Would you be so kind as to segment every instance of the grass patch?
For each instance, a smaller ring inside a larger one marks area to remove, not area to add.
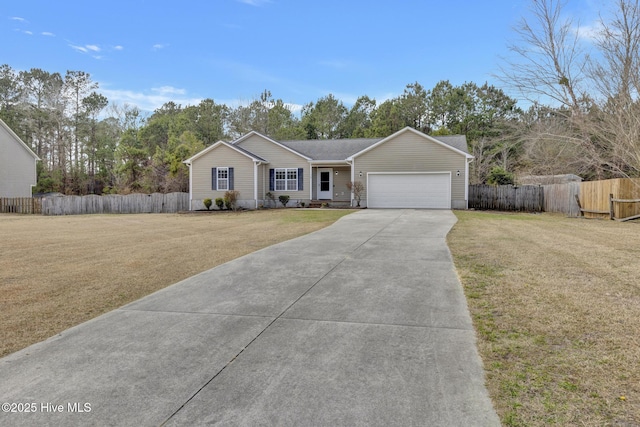
[[[353,210],[329,210],[279,209],[262,211],[175,215],[169,214],[46,216],[0,215],[0,233],[2,240],[0,247],[0,356],[6,355],[198,273],[259,249],[321,229]]]
[[[577,425],[640,425],[640,267],[640,224],[566,218],[558,215],[507,214],[467,211],[455,212],[459,220],[447,237],[467,299],[478,337],[478,347],[484,362],[487,386],[503,425],[516,426]]]

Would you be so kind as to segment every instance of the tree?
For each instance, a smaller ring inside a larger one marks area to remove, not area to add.
[[[228,107],[224,105],[216,104],[213,99],[204,99],[195,108],[197,115],[194,121],[194,132],[199,140],[203,142],[207,146],[211,145],[220,140],[225,138],[225,128],[229,113]]]
[[[371,116],[376,107],[376,101],[365,95],[358,98],[350,110],[344,121],[340,134],[347,138],[361,138],[366,137],[372,125]]]
[[[365,188],[363,183],[360,181],[355,181],[353,182],[351,181],[347,183],[347,188],[352,192],[355,199],[357,203],[357,207],[360,207],[361,198]]]
[[[302,112],[302,125],[306,133],[307,139],[330,139],[341,138],[340,130],[345,119],[348,111],[342,102],[337,99],[330,93],[328,96],[318,99],[316,103],[310,103],[304,106]]]
[[[0,118],[10,127],[15,130],[20,122],[19,113],[17,110],[18,104],[22,94],[22,89],[19,82],[18,74],[9,65],[5,64],[0,66]]]
[[[513,185],[515,181],[513,174],[509,173],[504,169],[498,166],[492,168],[488,177],[487,183],[493,185]]]
[[[430,130],[427,107],[429,94],[418,82],[412,84],[408,84],[399,99],[399,108],[404,126],[408,126],[426,133]]]
[[[534,102],[538,100],[553,103],[557,114],[564,114],[566,128],[554,137],[560,143],[574,144],[581,153],[582,159],[601,178],[608,162],[601,147],[592,139],[591,124],[589,114],[593,100],[590,95],[586,83],[587,58],[580,46],[578,32],[574,31],[574,22],[569,18],[564,19],[562,4],[555,0],[532,0],[531,7],[532,20],[523,19],[516,30],[520,39],[519,43],[509,46],[518,59],[510,60],[502,70],[502,80],[528,100]]]
[[[84,151],[85,147],[83,139],[86,135],[83,131],[82,125],[86,118],[86,112],[84,108],[83,100],[91,93],[91,91],[97,88],[97,84],[91,81],[91,77],[88,73],[81,71],[67,71],[64,80],[64,91],[69,101],[69,105],[72,125],[72,147],[69,151],[69,162],[72,174],[76,181],[80,179],[80,174],[85,172],[85,166]]]
[[[379,137],[385,137],[402,129],[404,124],[398,99],[391,99],[385,101],[379,105],[377,109],[371,113],[371,118],[372,124],[369,131],[365,132],[366,136],[370,138]]]
[[[594,138],[599,144],[602,150],[607,150],[608,165],[614,173],[624,176],[640,176],[640,51],[640,8],[638,0],[617,0],[611,21],[600,20],[601,29],[595,40],[603,59],[599,62],[593,60],[590,65],[590,76],[597,91],[598,106],[591,111],[593,118],[591,130]]]
[[[103,95],[93,92],[82,100],[83,108],[87,116],[87,135],[86,148],[88,175],[88,192],[93,194],[96,190],[96,182],[95,178],[98,161],[97,157],[99,152],[102,153],[100,145],[104,140],[100,138],[98,133],[99,125],[98,115],[104,110],[108,104],[107,98]]]

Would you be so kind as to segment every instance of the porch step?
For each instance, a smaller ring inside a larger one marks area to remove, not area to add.
[[[324,207],[335,208],[347,208],[351,207],[350,202],[346,201],[342,201],[320,200],[311,200],[308,205],[309,208],[320,208]]]

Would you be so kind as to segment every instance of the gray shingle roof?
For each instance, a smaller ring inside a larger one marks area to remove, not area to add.
[[[233,147],[239,151],[240,151],[255,159],[263,162],[267,162],[267,160],[260,157],[246,150],[239,146],[232,144],[231,144]]]
[[[278,142],[314,160],[330,160],[343,161],[349,157],[367,148],[384,139],[385,138],[377,138],[369,139],[361,138],[358,139],[309,140],[279,141]],[[466,138],[464,135],[451,135],[449,136],[432,136],[436,139],[465,153],[468,153]]]
[[[352,155],[367,148],[383,139],[382,137],[375,139],[345,139],[323,140],[307,140],[285,141],[277,141],[282,144],[314,160],[330,160],[343,161]]]
[[[465,153],[469,153],[468,150],[466,136],[464,135],[449,135],[447,136],[432,136],[436,139],[461,151]]]

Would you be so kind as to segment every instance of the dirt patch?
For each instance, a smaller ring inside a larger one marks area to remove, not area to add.
[[[0,215],[0,330],[0,356],[6,355],[186,278],[248,253],[325,227],[351,211],[284,209],[208,215],[167,215],[161,214],[60,216],[56,217],[10,215]]]
[[[640,425],[640,260],[640,224],[597,220],[572,219],[548,214],[501,214],[482,212],[456,212],[459,220],[447,238],[466,294],[478,337],[478,346],[483,359],[490,394],[504,425]]]

